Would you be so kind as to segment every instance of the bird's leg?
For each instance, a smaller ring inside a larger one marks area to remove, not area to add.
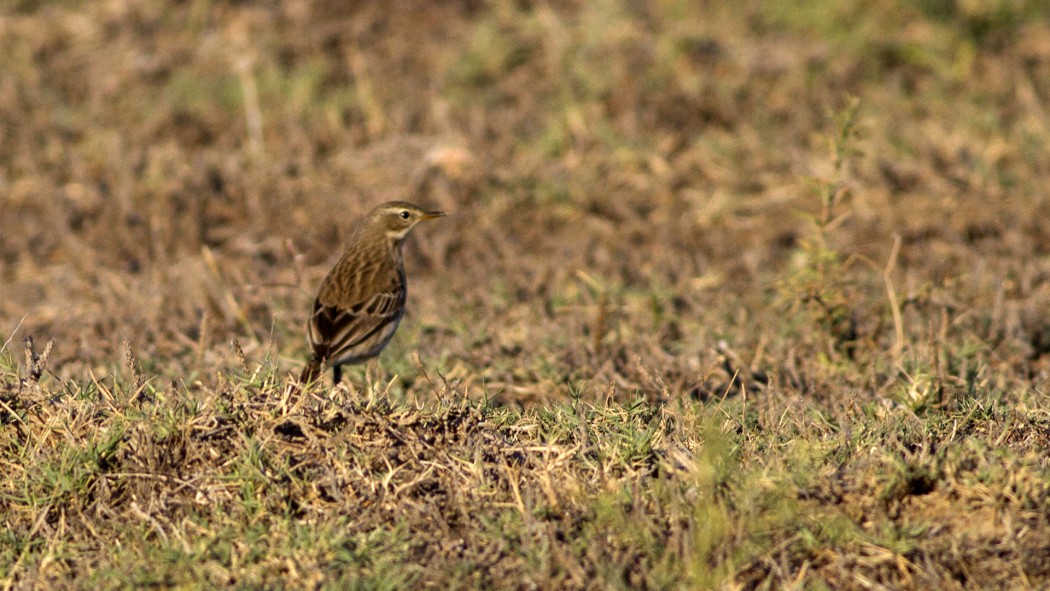
[[[375,392],[377,389],[375,382],[378,372],[378,357],[373,357],[367,361],[365,370],[366,372],[366,383],[368,386],[370,392]]]
[[[333,387],[339,385],[342,380],[342,372],[341,365],[333,365]]]

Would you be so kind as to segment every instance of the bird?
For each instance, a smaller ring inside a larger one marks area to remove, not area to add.
[[[413,228],[422,221],[447,216],[447,212],[426,210],[417,205],[404,201],[389,201],[376,206],[358,223],[342,256],[321,283],[307,323],[307,338],[313,353],[298,379],[301,384],[311,383],[323,374],[326,367],[332,367],[334,384],[340,384],[342,377],[342,366],[360,363],[378,356],[393,336],[404,313],[407,294],[402,252],[402,246]]]

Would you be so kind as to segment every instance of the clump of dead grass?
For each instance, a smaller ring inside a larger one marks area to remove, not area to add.
[[[798,576],[848,588],[876,581],[899,588],[988,586],[1018,567],[1031,582],[1050,573],[1034,556],[1045,554],[1049,489],[1042,475],[1050,418],[993,410],[976,401],[970,409],[917,417],[905,406],[864,403],[836,411],[769,391],[756,399],[701,403],[597,405],[579,400],[520,412],[471,400],[455,387],[434,384],[433,402],[391,402],[390,387],[375,383],[369,391],[319,388],[296,394],[266,360],[192,386],[138,386],[135,378],[42,388],[43,396],[27,397],[28,381],[4,375],[2,466],[8,476],[0,495],[8,533],[6,581],[23,585],[120,581],[127,584],[339,587],[342,583],[383,587],[464,583],[486,587],[531,583],[546,588],[709,586],[730,582],[746,586]]]

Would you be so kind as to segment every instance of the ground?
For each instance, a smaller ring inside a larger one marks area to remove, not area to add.
[[[1042,589],[1050,587],[1050,9],[1042,0],[743,1],[445,2],[13,0],[0,9],[0,588],[643,589]],[[360,215],[386,199],[407,199],[454,214],[417,228],[405,249],[409,294],[407,317],[378,363],[297,391],[291,385],[306,359],[305,320],[317,287]]]

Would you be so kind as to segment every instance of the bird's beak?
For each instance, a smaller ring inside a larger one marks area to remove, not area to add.
[[[439,211],[429,211],[424,213],[421,217],[422,220],[434,219],[435,218],[447,216],[448,214],[447,212]]]

